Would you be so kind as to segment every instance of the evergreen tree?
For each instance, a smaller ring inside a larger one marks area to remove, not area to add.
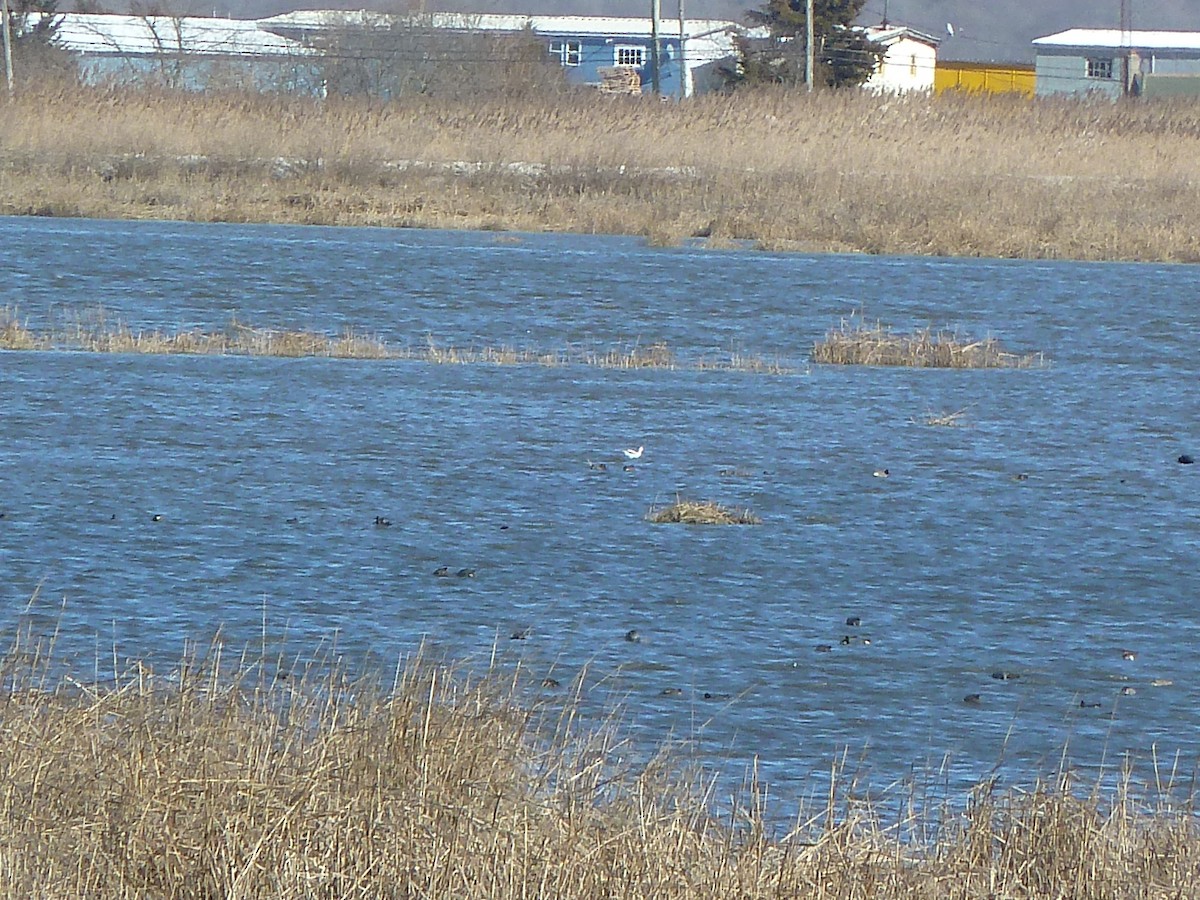
[[[773,83],[796,85],[804,83],[806,66],[806,0],[769,0],[764,7],[747,12],[749,24],[767,29],[768,37],[741,37],[737,42],[739,62],[736,70],[726,70],[725,75],[730,85]],[[866,0],[813,0],[814,68],[814,84],[834,87],[862,85],[876,69],[884,52],[883,48],[852,27]]]

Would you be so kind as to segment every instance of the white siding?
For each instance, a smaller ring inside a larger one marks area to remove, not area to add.
[[[933,92],[936,61],[936,47],[909,37],[903,37],[888,45],[880,66],[864,86],[868,89],[883,92],[901,93],[913,91]]]

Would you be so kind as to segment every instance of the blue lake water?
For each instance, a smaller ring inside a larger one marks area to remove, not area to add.
[[[881,789],[920,773],[958,787],[995,773],[1003,783],[1026,783],[1067,763],[1088,775],[1127,758],[1192,771],[1200,754],[1199,468],[1175,461],[1200,449],[1195,397],[1200,381],[1200,267],[796,255],[645,248],[634,239],[0,218],[0,302],[38,329],[99,307],[137,329],[223,328],[233,317],[256,326],[339,332],[348,327],[403,345],[629,348],[664,341],[684,358],[738,351],[794,362],[796,374],[435,364],[430,362],[110,355],[69,352],[0,352],[0,626],[30,620],[82,668],[115,655],[169,665],[192,639],[306,655],[334,646],[352,668],[388,667],[423,644],[439,658],[485,664],[493,650],[565,685],[583,672],[591,709],[620,702],[627,732],[644,747],[683,738],[701,762],[740,777],[752,760],[781,801],[821,793],[832,762],[848,751],[850,773]],[[811,345],[842,317],[858,309],[897,328],[950,326],[1049,357],[1047,367],[1022,370],[934,371],[807,366]],[[644,513],[680,495],[749,507],[765,520],[760,527],[654,526]],[[962,427],[930,427],[923,416],[966,409]],[[641,445],[645,456],[625,473],[620,449]],[[475,569],[475,578],[434,577],[438,566]]]

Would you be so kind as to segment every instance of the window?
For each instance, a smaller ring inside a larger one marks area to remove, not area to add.
[[[619,45],[615,47],[615,62],[617,66],[641,68],[645,65],[645,48],[640,46]]]
[[[1109,79],[1113,78],[1113,60],[1110,58],[1086,58],[1086,75],[1089,78],[1100,79]]]
[[[582,51],[582,43],[578,41],[552,41],[548,50],[552,56],[558,59],[563,66],[573,67],[581,65]]]

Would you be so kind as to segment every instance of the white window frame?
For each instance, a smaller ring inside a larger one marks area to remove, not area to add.
[[[635,68],[643,68],[646,64],[646,47],[639,45],[614,45],[614,62],[616,66]],[[630,60],[636,58],[636,62]]]
[[[1114,64],[1112,58],[1104,57],[1088,57],[1085,61],[1085,69],[1086,77],[1090,79],[1107,80],[1111,80],[1114,76]]]
[[[550,54],[559,60],[560,64],[565,67],[576,67],[581,65],[582,59],[582,41],[557,40],[550,43],[549,50]]]

